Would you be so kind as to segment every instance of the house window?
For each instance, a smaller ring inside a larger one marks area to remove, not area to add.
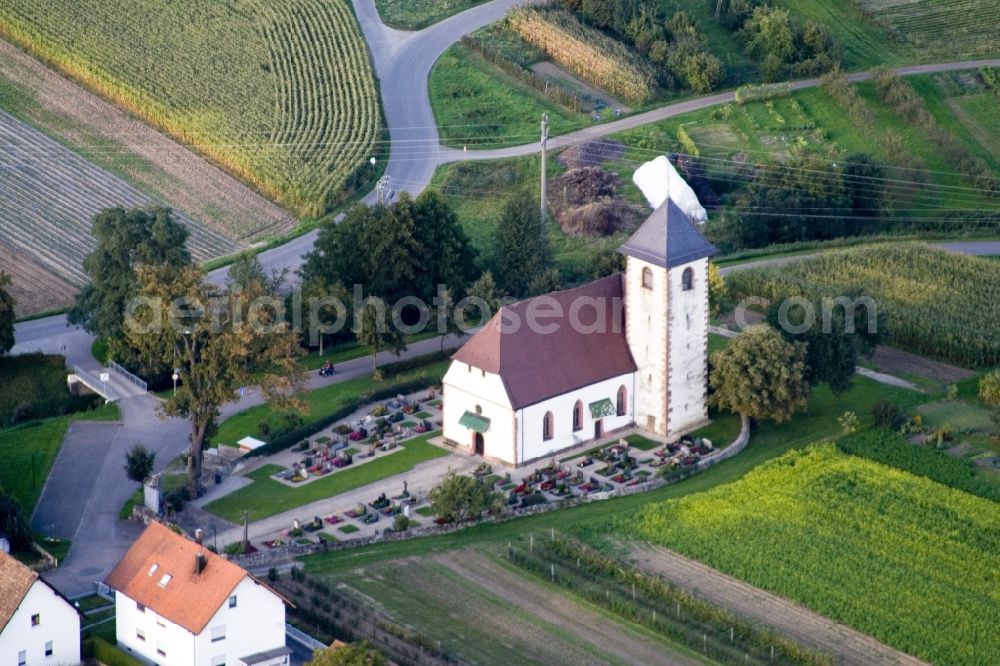
[[[551,411],[545,413],[543,420],[543,440],[551,440],[553,437],[553,415]]]
[[[582,429],[583,425],[583,405],[582,401],[577,401],[574,406],[573,411],[573,432],[578,431]]]
[[[23,650],[18,652],[18,666],[25,666],[26,662],[26,652],[27,651]]]
[[[31,625],[32,627],[39,626],[40,624],[40,614],[34,614],[32,615],[31,616]]]
[[[621,385],[617,393],[616,410],[617,416],[624,416],[627,412],[627,390],[625,386]]]
[[[165,628],[165,621],[161,618],[157,617],[156,622],[157,626],[161,628]]]
[[[226,660],[225,655],[220,655],[212,658],[211,662],[211,666],[225,666]]]
[[[136,607],[137,611],[141,613],[145,613],[145,607],[142,603],[136,602]]]
[[[228,606],[230,608],[236,608],[237,606],[237,596],[234,595],[229,597],[229,601]]]
[[[212,642],[220,641],[225,639],[226,635],[225,634],[226,630],[225,625],[221,625],[212,628],[211,633],[211,638]]]
[[[642,287],[646,289],[653,289],[653,275],[651,269],[647,267],[643,267],[641,276]]]
[[[692,267],[687,267],[682,273],[682,290],[687,291],[693,289],[694,275]]]
[[[138,629],[136,631],[136,638],[140,641],[145,642],[146,638],[144,630]]]
[[[165,644],[162,642],[158,642],[157,645],[157,653],[159,656],[166,657],[166,653]]]
[[[53,642],[48,640],[45,644],[44,655],[47,657],[52,656],[54,651],[53,648]]]

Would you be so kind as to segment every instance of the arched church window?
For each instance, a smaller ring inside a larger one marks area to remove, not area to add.
[[[545,413],[543,420],[543,440],[549,440],[553,438],[553,413],[550,411]]]
[[[683,271],[682,276],[682,289],[685,291],[693,289],[694,275],[693,270],[690,266]]]
[[[621,385],[617,394],[617,408],[616,412],[618,416],[622,416],[626,415],[627,409],[627,390],[625,386]]]
[[[578,400],[575,404],[573,410],[573,431],[578,431],[582,429],[583,425],[583,402]]]
[[[651,269],[647,267],[642,268],[642,287],[646,289],[653,289],[653,275]]]

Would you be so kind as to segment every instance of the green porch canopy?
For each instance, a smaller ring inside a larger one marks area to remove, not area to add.
[[[603,399],[589,404],[589,409],[592,417],[596,419],[599,418],[618,415],[614,403],[609,399]]]
[[[490,424],[490,419],[466,410],[463,415],[460,417],[459,424],[481,434],[485,433],[488,429]]]

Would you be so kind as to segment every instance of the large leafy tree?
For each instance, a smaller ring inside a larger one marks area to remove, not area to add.
[[[95,250],[84,259],[83,267],[91,281],[82,289],[68,315],[70,322],[107,341],[112,353],[118,355],[120,360],[128,360],[131,355],[122,326],[128,301],[139,291],[135,268],[141,265],[168,265],[180,270],[192,263],[185,245],[188,234],[186,229],[172,219],[170,210],[162,208],[150,210],[113,208],[100,212],[94,218],[92,231],[97,243]]]
[[[864,304],[874,302],[859,292],[847,297],[841,302],[825,297],[810,300],[801,295],[793,301],[784,299],[772,303],[767,312],[767,322],[791,342],[800,342],[806,345],[806,378],[812,386],[826,381],[834,392],[843,392],[851,387],[858,363],[864,358],[871,358],[877,346],[886,336],[885,316],[879,317],[875,311],[870,311]]]
[[[786,341],[779,332],[767,325],[758,325],[747,328],[724,348],[711,356],[712,370],[710,376],[710,385],[713,390],[708,404],[729,410],[740,415],[745,427],[750,419],[788,420],[798,410],[807,407],[809,385],[806,379],[805,345],[799,342],[793,343]]]
[[[486,511],[496,508],[502,497],[476,478],[464,475],[457,475],[451,470],[446,477],[429,492],[433,512],[437,515],[458,522],[472,518],[476,518]]]
[[[496,228],[495,241],[494,274],[501,290],[512,296],[521,297],[528,294],[533,283],[543,275],[548,267],[550,253],[547,238],[542,237],[538,200],[526,194],[512,196],[505,205]]]
[[[28,518],[25,513],[21,504],[14,496],[5,494],[0,488],[0,533],[4,534],[8,540],[12,550],[19,552],[31,552],[34,539]]]
[[[415,234],[420,247],[420,265],[417,271],[414,286],[417,295],[427,300],[437,293],[437,285],[443,285],[454,293],[461,293],[476,277],[475,260],[476,254],[454,211],[440,194],[432,189],[420,194],[414,205]]]
[[[5,354],[12,348],[15,342],[14,328],[15,316],[14,308],[16,304],[15,300],[8,292],[6,288],[11,284],[11,278],[4,272],[0,269],[0,355]]]
[[[302,404],[294,395],[304,380],[294,361],[299,351],[296,335],[285,321],[278,321],[274,308],[266,306],[270,297],[264,286],[252,281],[245,289],[226,292],[204,281],[202,273],[192,266],[178,268],[162,266],[140,266],[137,272],[143,305],[134,309],[124,330],[130,343],[147,361],[172,365],[180,370],[183,381],[176,393],[162,404],[162,414],[189,419],[191,430],[187,468],[189,496],[197,496],[201,488],[203,450],[208,437],[214,429],[222,406],[238,399],[241,388],[255,382],[270,405],[281,411],[302,410]]]
[[[306,666],[384,666],[388,663],[382,653],[368,645],[368,642],[362,642],[336,646],[315,652],[312,660]]]
[[[372,362],[373,377],[377,380],[381,380],[382,376],[377,366],[377,354],[382,351],[388,351],[397,355],[406,349],[405,336],[390,320],[385,306],[377,297],[369,297],[359,313],[355,332],[358,340],[369,348]]]

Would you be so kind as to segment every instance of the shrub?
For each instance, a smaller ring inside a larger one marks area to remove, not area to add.
[[[981,377],[979,384],[979,397],[986,405],[994,407],[1000,407],[1000,369],[998,369],[986,374]]]
[[[900,429],[906,420],[906,418],[901,409],[894,403],[884,400],[879,400],[874,403],[871,412],[874,423],[876,427],[894,430]]]

